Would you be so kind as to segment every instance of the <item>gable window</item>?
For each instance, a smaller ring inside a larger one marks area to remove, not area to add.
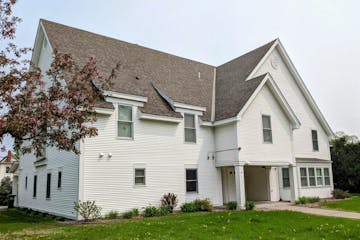
[[[145,185],[145,169],[143,168],[135,168],[135,175],[134,173],[135,180],[134,178],[135,185]]]
[[[118,137],[125,138],[133,138],[133,124],[132,111],[132,107],[130,106],[119,105],[118,108]]]
[[[330,175],[329,168],[325,168],[323,169],[324,171],[324,181],[326,186],[329,186],[330,184]]]
[[[282,174],[283,184],[283,188],[287,188],[290,187],[290,181],[289,168],[282,168]]]
[[[309,185],[312,186],[316,186],[315,170],[314,168],[308,168],[309,178]]]
[[[272,136],[271,121],[271,117],[267,115],[262,115],[263,134],[263,142],[266,143],[272,143]]]
[[[198,190],[197,170],[198,169],[186,169],[186,192],[197,192]]]
[[[319,151],[318,139],[318,135],[316,130],[312,130],[311,133],[312,133],[312,137],[313,151]]]
[[[184,123],[185,133],[185,142],[189,142],[196,143],[196,131],[195,120],[195,116],[191,114],[184,114],[184,118],[185,124]]]
[[[49,199],[51,195],[51,173],[48,173],[47,176],[46,191],[46,198]]]
[[[57,187],[60,188],[61,188],[62,182],[62,172],[60,171],[58,171],[58,178]]]
[[[35,198],[37,194],[37,175],[34,175],[33,188],[33,197]]]
[[[27,189],[28,181],[28,177],[26,175],[25,180],[25,189]]]
[[[6,173],[10,173],[10,167],[7,166],[6,169]]]
[[[322,169],[320,168],[316,168],[316,178],[317,186],[323,186],[323,176]]]
[[[308,186],[307,171],[307,169],[305,168],[300,168],[300,174],[301,182],[301,186],[306,187]]]

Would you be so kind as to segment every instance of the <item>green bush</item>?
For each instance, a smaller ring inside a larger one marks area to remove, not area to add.
[[[132,210],[127,211],[122,214],[122,217],[125,219],[132,219],[130,218],[135,217],[139,215],[139,210],[137,208],[133,208]]]
[[[332,192],[333,198],[338,199],[344,199],[350,197],[350,194],[346,191],[341,190],[343,189],[334,189]]]
[[[144,217],[153,217],[158,215],[159,213],[158,209],[154,206],[149,206],[145,208],[144,212],[143,216],[144,214]]]
[[[160,216],[169,215],[167,214],[171,213],[171,209],[170,206],[164,205],[163,205],[159,207],[158,211],[158,215]]]
[[[319,202],[320,200],[320,198],[318,197],[299,197],[301,198],[297,198],[299,199],[295,201],[295,204],[303,204],[312,203]]]
[[[183,203],[180,207],[180,208],[182,212],[194,212],[199,211],[195,203],[194,202],[190,202],[188,203]]]
[[[182,212],[189,212],[206,211],[212,211],[213,207],[209,199],[197,199],[192,202],[182,204],[180,208]]]
[[[117,211],[113,210],[111,211],[106,214],[106,218],[113,219],[115,219],[119,217],[119,213]]]
[[[95,203],[95,201],[88,201],[84,202],[78,201],[80,202],[74,202],[74,209],[79,215],[83,217],[84,221],[96,220],[97,219],[101,217],[101,207],[98,207]]]
[[[237,202],[235,201],[231,201],[227,203],[226,206],[228,210],[236,210],[237,208]]]
[[[255,206],[255,203],[252,201],[246,201],[245,206],[246,210],[253,210]]]
[[[12,183],[10,177],[3,177],[5,178],[1,179],[0,188],[0,205],[7,205],[8,203],[8,195],[11,194],[12,190]]]
[[[139,210],[136,208],[134,208],[130,211],[132,212],[132,216],[134,217],[139,216]]]

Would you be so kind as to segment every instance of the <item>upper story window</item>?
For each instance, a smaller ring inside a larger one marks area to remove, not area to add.
[[[312,137],[313,151],[319,151],[318,139],[318,135],[316,130],[312,130],[311,133],[312,133]]]
[[[263,134],[263,139],[264,143],[271,143],[273,142],[272,137],[271,121],[271,117],[267,115],[262,115]]]
[[[133,138],[133,125],[132,108],[131,106],[119,105],[118,108],[118,137],[125,138]]]
[[[10,173],[10,167],[7,166],[6,169],[6,173]]]
[[[189,142],[196,143],[196,130],[195,119],[195,115],[189,114],[184,114],[184,118],[185,124],[184,123],[185,135],[185,142]]]

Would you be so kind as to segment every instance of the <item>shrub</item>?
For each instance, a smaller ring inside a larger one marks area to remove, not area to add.
[[[130,218],[135,217],[139,215],[139,210],[137,208],[133,208],[133,209],[123,213],[122,216],[123,218],[128,219],[132,219]]]
[[[95,220],[101,217],[101,207],[98,207],[95,203],[95,201],[87,201],[83,202],[79,201],[80,202],[74,202],[74,209],[84,220],[85,221]]]
[[[166,205],[163,205],[159,207],[158,211],[158,215],[161,216],[167,215],[172,212],[171,211],[170,207]]]
[[[253,210],[255,206],[255,203],[252,201],[246,201],[245,206],[246,210]]]
[[[10,177],[3,177],[5,178],[1,179],[0,188],[0,205],[7,205],[8,203],[8,195],[11,194],[12,190],[12,183]]]
[[[228,210],[236,210],[237,208],[237,202],[235,201],[231,201],[227,203],[226,206]]]
[[[346,191],[341,190],[343,189],[334,189],[332,192],[333,198],[338,199],[344,199],[350,197],[350,194]]]
[[[119,217],[119,213],[117,211],[113,210],[111,211],[110,212],[106,214],[106,218],[113,219],[115,219]]]
[[[187,203],[183,203],[180,207],[181,211],[184,212],[194,212],[198,211],[197,208],[197,207],[194,202],[191,202]]]
[[[145,208],[144,212],[143,216],[144,214],[144,217],[153,217],[158,215],[158,209],[154,206],[149,206]]]
[[[136,208],[134,208],[130,211],[132,212],[132,216],[134,217],[139,216],[139,210]]]
[[[172,213],[174,208],[176,207],[178,202],[177,195],[173,193],[166,193],[168,194],[164,194],[160,201],[161,201],[161,205],[164,206],[168,206],[169,208],[170,213]]]
[[[301,198],[297,198],[299,199],[295,201],[295,204],[303,204],[312,203],[319,202],[320,200],[320,198],[318,197],[299,197]]]

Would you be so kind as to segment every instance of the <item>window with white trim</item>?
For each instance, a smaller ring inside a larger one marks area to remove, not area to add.
[[[289,168],[282,168],[282,176],[283,184],[283,188],[287,188],[290,187],[290,179]]]
[[[323,186],[323,177],[322,168],[316,168],[316,180],[317,186]]]
[[[271,143],[273,142],[272,135],[271,121],[271,117],[267,115],[262,115],[262,119],[263,133],[263,142],[266,143]]]
[[[315,169],[313,168],[308,168],[309,178],[309,185],[312,186],[316,186],[316,185]]]
[[[323,169],[324,171],[324,181],[326,186],[332,185],[331,184],[330,179],[330,175],[329,168],[325,168]]]
[[[26,175],[25,180],[25,189],[27,190],[28,181],[28,177]]]
[[[134,184],[137,185],[145,185],[145,168],[135,168],[134,171]]]
[[[186,169],[186,192],[198,192],[198,184],[197,169]]]
[[[312,133],[312,137],[313,151],[319,151],[318,136],[317,132],[316,130],[312,130],[311,133]]]
[[[51,173],[47,173],[46,189],[46,199],[50,199],[51,193]]]
[[[195,119],[195,115],[191,114],[184,114],[184,128],[185,134],[184,132],[185,138],[185,142],[189,142],[196,143],[196,130]]]
[[[118,106],[118,129],[117,136],[123,138],[133,138],[133,119],[132,114],[133,116],[132,108],[131,106],[119,105]]]
[[[306,187],[308,186],[307,169],[305,168],[300,168],[300,174],[301,182],[301,186]]]
[[[7,166],[6,169],[6,173],[10,173],[10,167]]]
[[[62,171],[58,171],[57,187],[60,188],[61,188],[62,184]]]

